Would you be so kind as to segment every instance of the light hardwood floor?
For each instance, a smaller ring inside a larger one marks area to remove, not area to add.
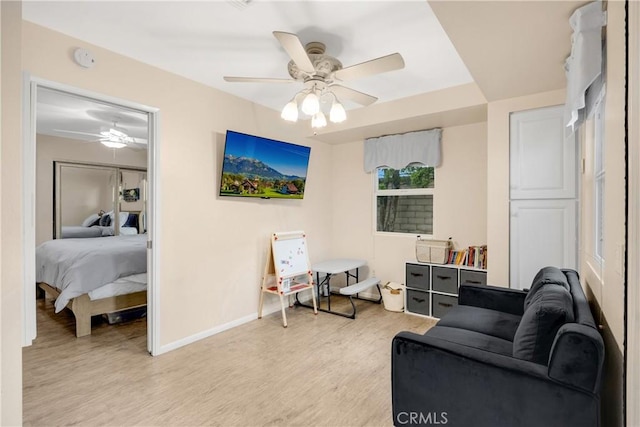
[[[433,320],[384,310],[382,305],[357,301],[358,313],[356,321],[324,313],[316,315],[305,307],[288,309],[288,328],[282,328],[279,312],[157,357],[150,357],[146,351],[146,321],[142,319],[118,325],[94,324],[91,336],[75,339],[73,314],[66,312],[54,314],[51,300],[38,300],[38,337],[32,346],[23,350],[24,424],[41,426],[66,425],[168,425],[257,426],[392,426],[390,391],[390,349],[392,336],[403,329],[423,333],[434,324]]]

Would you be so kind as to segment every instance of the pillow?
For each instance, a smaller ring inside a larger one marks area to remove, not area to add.
[[[138,227],[138,215],[133,213],[129,213],[127,220],[124,224],[123,227],[139,228]]]
[[[120,212],[119,215],[119,223],[121,227],[127,222],[129,216],[129,212]]]
[[[98,226],[101,218],[99,217],[97,218],[93,221],[93,222],[88,225],[88,227]]]
[[[83,221],[81,225],[84,227],[90,227],[94,222],[100,218],[98,214],[92,214],[89,216]]]
[[[536,293],[543,287],[549,284],[553,284],[563,286],[567,291],[571,291],[566,277],[562,271],[555,267],[544,267],[538,272],[533,280],[532,285],[524,301],[524,310],[526,311]]]
[[[119,224],[121,227],[126,223],[129,213],[130,212],[120,212],[119,215]],[[110,225],[113,225],[115,222],[115,215],[113,211],[111,211],[108,216],[110,217]]]
[[[558,330],[563,324],[574,321],[573,300],[568,290],[561,286],[550,284],[539,289],[532,298],[530,304],[524,313],[515,334],[513,344],[513,356],[520,359],[531,361],[538,364],[547,365],[551,348]]]
[[[102,226],[110,226],[111,224],[111,216],[107,214],[103,214],[99,221],[99,225]]]

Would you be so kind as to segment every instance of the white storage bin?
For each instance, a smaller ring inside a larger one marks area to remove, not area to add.
[[[404,285],[393,282],[389,282],[381,288],[381,292],[385,309],[389,311],[398,312],[404,312]]]

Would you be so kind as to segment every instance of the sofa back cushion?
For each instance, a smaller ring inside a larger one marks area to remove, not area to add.
[[[529,304],[524,313],[515,334],[513,344],[513,357],[534,362],[540,364],[547,365],[550,351],[558,329],[566,323],[574,321],[573,302],[570,292],[562,286],[554,284],[548,284],[538,289],[532,297]]]
[[[524,301],[524,310],[526,310],[537,292],[545,286],[551,284],[562,286],[568,291],[570,291],[570,287],[567,278],[563,272],[563,271],[555,267],[543,267],[536,275],[533,281],[530,289]]]

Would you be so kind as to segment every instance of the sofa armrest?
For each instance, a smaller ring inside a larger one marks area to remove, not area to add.
[[[527,292],[502,287],[466,284],[461,284],[459,292],[459,304],[495,310],[521,316],[524,309],[524,302]]]
[[[570,427],[587,426],[597,427],[599,423],[599,399],[597,395],[553,380],[547,376],[547,367],[533,363],[424,335],[402,332],[394,337],[392,345],[392,393],[393,423],[397,426],[411,424],[433,425],[438,423],[453,426],[491,427],[499,425]]]
[[[567,323],[558,330],[550,353],[549,364],[549,376],[557,381],[572,385],[597,394],[600,388],[602,368],[604,363],[604,344],[600,333],[592,327],[575,323]]]

